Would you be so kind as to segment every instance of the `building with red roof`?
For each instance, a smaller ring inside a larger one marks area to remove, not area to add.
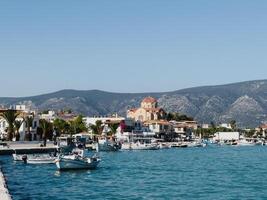
[[[139,121],[144,122],[152,120],[159,120],[163,118],[166,114],[166,113],[163,109],[158,107],[158,103],[156,99],[152,97],[146,97],[146,98],[142,100],[140,108],[136,108],[130,109],[127,111],[127,118],[130,118],[136,120],[134,121]]]

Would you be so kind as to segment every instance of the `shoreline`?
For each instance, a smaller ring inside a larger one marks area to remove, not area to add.
[[[2,171],[2,169],[0,166],[0,199],[3,200],[12,200],[12,198],[7,187],[7,186],[6,182],[5,177]]]

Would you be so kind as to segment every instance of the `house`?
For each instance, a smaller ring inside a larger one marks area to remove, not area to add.
[[[43,113],[39,114],[40,119],[43,119],[47,121],[52,122],[56,119],[57,115],[56,117],[56,112],[51,110],[49,111],[48,111],[45,113]]]
[[[157,134],[164,134],[168,132],[172,131],[171,123],[167,122],[169,121],[163,120],[151,120],[144,122],[144,125],[148,127],[151,131],[156,133]]]
[[[195,121],[170,121],[170,122],[172,125],[174,129],[174,132],[179,133],[177,134],[186,133],[188,129],[192,130],[196,130],[198,127],[198,123]]]
[[[28,132],[28,128],[26,124],[25,119],[27,117],[31,117],[33,118],[33,122],[31,127],[29,128],[32,137],[31,140],[33,140],[37,139],[37,128],[39,124],[39,117],[36,115],[35,114],[36,112],[32,110],[27,106],[23,105],[16,105],[14,110],[18,112],[19,112],[19,116],[15,119],[18,121],[21,121],[22,123],[19,130],[20,137],[20,141],[23,141],[25,138],[26,133]],[[1,117],[0,118],[0,136],[1,138],[5,138],[7,135],[7,129],[9,125],[5,119]],[[2,113],[6,111],[8,109],[0,109],[0,113]]]
[[[210,128],[210,124],[202,124],[201,127],[203,129],[209,129]]]
[[[223,123],[218,126],[220,127],[229,129],[233,129],[232,128],[231,124],[225,123]]]
[[[136,108],[130,109],[127,111],[127,118],[130,118],[135,120],[136,121],[144,122],[154,120],[159,120],[164,118],[166,114],[166,113],[163,109],[158,107],[158,103],[156,99],[152,97],[147,97],[141,102],[141,106],[140,108]]]

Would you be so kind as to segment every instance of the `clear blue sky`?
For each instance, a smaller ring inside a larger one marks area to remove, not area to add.
[[[202,85],[214,85],[241,81],[267,78],[267,1],[263,0],[160,0],[100,0],[96,1],[68,0],[47,0],[43,1],[1,0],[0,5],[0,96],[25,96],[45,93],[63,89],[99,89],[108,91],[121,92],[167,91]]]

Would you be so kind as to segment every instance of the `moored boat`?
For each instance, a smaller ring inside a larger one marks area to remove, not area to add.
[[[24,154],[18,154],[14,153],[16,154],[12,154],[13,160],[16,161],[23,161],[23,156],[27,156]]]
[[[96,147],[96,151],[98,152],[103,151],[118,151],[120,149],[120,145],[113,141],[108,140],[107,137],[105,137],[100,139],[99,139],[98,143]]]
[[[85,169],[96,169],[101,160],[100,158],[96,156],[90,157],[82,157],[78,155],[63,155],[58,157],[55,162],[58,169],[61,170],[66,170]]]
[[[136,143],[132,142],[128,142],[130,143],[124,143],[121,145],[121,149],[124,150],[156,150],[160,149],[159,145],[154,143],[146,143],[134,142]]]
[[[48,156],[50,157],[39,157],[41,156],[37,157],[28,158],[26,162],[28,163],[26,164],[54,164],[56,159],[56,157]]]
[[[47,154],[12,154],[14,162],[15,161],[22,161],[28,164],[53,164],[56,158],[57,157]]]

